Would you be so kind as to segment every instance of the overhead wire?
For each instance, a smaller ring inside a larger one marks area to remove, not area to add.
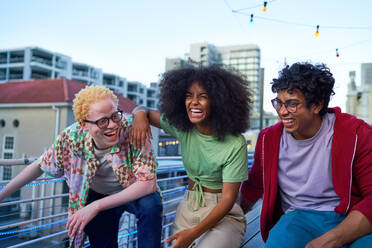
[[[326,25],[310,24],[302,23],[291,21],[282,20],[273,18],[269,18],[260,16],[254,15],[254,18],[257,19],[285,24],[294,25],[298,26],[311,27],[313,28],[319,26],[323,29],[339,29],[360,30],[372,30],[372,26],[330,26]],[[251,17],[252,14],[250,12],[249,14],[247,13],[241,12],[237,10],[232,10],[232,12],[238,14]]]

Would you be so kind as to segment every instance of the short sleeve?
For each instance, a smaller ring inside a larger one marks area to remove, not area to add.
[[[160,121],[160,125],[163,130],[167,133],[177,138],[179,138],[182,132],[181,132],[175,127],[171,125],[165,117],[164,114],[161,114]]]
[[[241,141],[239,146],[232,150],[232,152],[222,170],[222,181],[225,182],[240,182],[244,181],[248,179],[248,157],[245,142]]]
[[[125,126],[131,126],[133,122],[134,118],[134,115],[130,113],[123,113],[123,116],[122,121]]]
[[[64,175],[63,164],[65,139],[66,133],[62,132],[56,139],[53,145],[46,151],[45,151],[43,155],[39,157],[38,161],[40,166],[41,170],[50,176],[55,177],[61,177]]]
[[[153,151],[149,138],[147,137],[145,144],[140,150],[135,150],[134,153],[133,165],[132,169],[134,174],[137,181],[144,181],[151,180],[156,177],[156,170],[157,166],[154,152]]]

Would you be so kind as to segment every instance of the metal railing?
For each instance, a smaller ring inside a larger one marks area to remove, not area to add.
[[[68,245],[68,237],[67,232],[64,228],[68,218],[67,209],[68,194],[66,191],[65,179],[42,176],[22,188],[20,196],[16,197],[9,197],[0,204],[0,247],[62,247]],[[187,186],[188,178],[184,169],[181,157],[157,157],[159,165],[157,172],[158,178],[157,182],[162,194],[164,215],[163,222],[163,232],[162,237],[163,247],[167,248],[168,244],[163,242],[172,234],[171,230],[177,206],[182,199]],[[137,238],[136,217],[126,212],[122,216],[120,222],[120,228],[118,238],[119,247],[137,247]],[[0,160],[0,166],[20,166],[29,164],[35,160],[35,158],[27,158],[23,159],[18,159]],[[10,181],[0,181],[0,190]],[[85,247],[89,247],[89,242],[87,241]],[[250,153],[250,165],[252,161]]]
[[[6,219],[0,222],[0,247],[34,247],[31,245],[47,247],[57,243],[57,246],[63,246],[68,243],[68,239],[67,232],[64,228],[67,220],[67,203],[68,193],[63,192],[64,178],[54,178],[43,176],[24,186],[21,190],[21,197],[18,199],[14,197],[8,198],[4,202],[0,203],[0,220]],[[184,170],[181,157],[175,157],[163,158],[159,157],[158,184],[162,192],[164,211],[163,240],[167,238],[171,233],[171,228],[176,208],[179,202],[183,197],[187,182],[187,177]],[[128,213],[124,213],[120,221],[120,227],[118,241],[120,247],[136,247],[136,217]],[[20,159],[0,160],[0,166],[18,166],[30,164],[36,159]],[[4,187],[9,181],[0,181],[0,189]],[[85,244],[88,248],[89,243]],[[163,247],[167,247],[166,243]],[[3,209],[8,208],[8,211]]]

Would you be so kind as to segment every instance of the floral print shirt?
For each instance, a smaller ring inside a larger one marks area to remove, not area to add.
[[[60,177],[64,176],[69,187],[69,204],[68,208],[69,216],[85,206],[89,189],[99,165],[99,161],[95,158],[92,138],[78,123],[74,123],[61,132],[53,144],[39,159],[40,168],[48,175],[54,177]],[[129,144],[129,138],[130,130],[133,119],[133,115],[124,113],[119,141],[105,156],[108,162],[112,164],[112,168],[120,183],[123,187],[127,187],[137,181],[143,181],[150,180],[156,177],[156,166],[155,155],[152,149],[150,141],[146,139],[146,145],[140,149],[134,149],[134,146]],[[80,235],[76,235],[71,244],[72,247],[82,247],[85,239],[85,234]]]

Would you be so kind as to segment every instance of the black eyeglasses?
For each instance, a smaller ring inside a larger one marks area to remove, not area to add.
[[[271,100],[272,105],[275,109],[278,113],[279,112],[283,104],[289,113],[295,113],[297,110],[298,105],[302,104],[303,103],[296,100],[289,100],[283,103],[283,102],[276,98]]]
[[[97,120],[96,121],[84,120],[84,122],[93,124],[97,125],[100,129],[104,129],[108,127],[110,119],[114,122],[117,123],[119,123],[121,120],[123,115],[123,111],[120,110],[115,112],[109,117],[104,117]]]

